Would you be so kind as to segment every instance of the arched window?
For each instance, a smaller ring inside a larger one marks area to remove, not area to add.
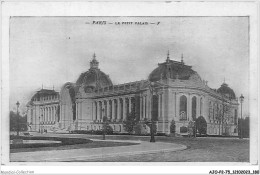
[[[183,95],[180,97],[180,120],[187,120],[187,97]]]
[[[195,96],[192,98],[192,118],[195,122],[196,118],[196,114],[197,100]]]
[[[209,117],[210,120],[214,119],[212,117],[212,102],[210,101],[208,110],[209,109],[208,113]]]

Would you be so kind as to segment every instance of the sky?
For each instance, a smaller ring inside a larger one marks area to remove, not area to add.
[[[10,75],[9,79],[10,87],[10,110],[16,110],[15,102],[20,101],[22,111],[26,110],[26,105],[36,91],[42,88],[53,89],[60,91],[62,85],[68,82],[75,82],[81,73],[89,70],[89,64],[95,52],[99,64],[99,68],[108,75],[114,84],[125,83],[138,80],[147,79],[148,75],[157,67],[158,63],[164,62],[167,56],[168,49],[170,53],[170,59],[180,61],[183,53],[185,64],[192,66],[193,70],[199,73],[202,79],[208,81],[208,85],[212,88],[219,88],[224,80],[234,91],[238,98],[242,93],[245,98],[243,107],[244,114],[248,114],[249,86],[249,50],[248,17],[14,17],[10,19],[10,52],[9,67]],[[142,25],[145,21],[149,25]],[[100,23],[96,21],[107,21]],[[123,23],[124,22],[134,22],[132,23]]]

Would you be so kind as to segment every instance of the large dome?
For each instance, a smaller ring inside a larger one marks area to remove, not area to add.
[[[79,86],[89,86],[95,88],[101,88],[106,86],[110,86],[112,85],[112,81],[110,79],[108,75],[107,75],[98,68],[99,63],[96,59],[95,55],[94,53],[93,59],[90,63],[90,69],[87,71],[81,74],[76,82],[76,85]]]
[[[201,80],[200,76],[196,73],[198,72],[192,70],[191,67],[184,64],[183,60],[183,58],[181,62],[175,61],[169,59],[169,52],[166,60],[167,61],[163,63],[159,63],[157,68],[152,71],[149,76],[149,80],[152,81],[159,81],[160,79],[164,79],[168,77],[168,78],[184,80],[189,80],[191,77],[196,79]]]
[[[223,83],[219,89],[217,89],[217,92],[226,96],[232,99],[235,99],[236,97],[236,96],[233,90],[229,87],[228,86],[226,83]]]

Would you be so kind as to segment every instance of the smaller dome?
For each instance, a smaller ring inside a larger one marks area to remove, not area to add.
[[[226,96],[232,99],[235,99],[236,97],[236,96],[233,90],[229,87],[228,88],[228,84],[224,83],[223,83],[220,88],[217,89],[217,92]]]
[[[49,96],[54,95],[52,96],[57,96],[60,94],[54,90],[46,89],[42,89],[38,91],[37,90],[36,95],[35,93],[31,99],[31,101],[37,100],[38,102],[40,99],[40,97]]]

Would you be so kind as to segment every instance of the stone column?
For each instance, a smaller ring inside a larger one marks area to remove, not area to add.
[[[42,123],[44,120],[44,107],[42,107],[42,114],[41,119],[42,117]]]
[[[49,107],[49,113],[48,122],[52,121],[51,120],[51,107],[49,105],[48,109]]]
[[[161,94],[158,94],[158,120],[161,120]]]
[[[101,119],[100,117],[101,123],[105,114],[105,107],[104,100],[102,100],[101,107]],[[104,110],[103,111],[103,109],[104,109]]]
[[[57,121],[56,120],[56,105],[54,103],[53,110],[53,122]]]
[[[144,95],[142,98],[142,105],[143,111],[142,109],[143,114],[142,117],[143,119],[146,118],[146,98]]]
[[[177,119],[175,120],[179,121],[180,119],[180,110],[179,112],[180,108],[180,96],[177,92],[176,97],[176,113]]]
[[[43,107],[42,110],[43,110],[42,119],[43,123],[45,120],[45,107]]]
[[[50,122],[52,122],[52,113],[53,109],[52,111],[52,106],[50,106]]]
[[[59,110],[60,116],[60,121],[59,122],[61,123],[63,115],[62,114],[62,104],[60,104],[60,112]]]
[[[49,119],[49,107],[47,106],[46,110],[47,108],[47,115],[46,120],[48,123]]]
[[[46,122],[50,121],[49,120],[49,107],[47,105],[46,110]]]
[[[112,101],[112,114],[111,119],[114,120],[115,118],[115,103],[113,98]]]
[[[94,120],[97,120],[97,101],[94,101]]]
[[[120,102],[120,98],[118,98],[117,101],[117,120],[121,119],[120,112],[121,105]]]
[[[144,97],[140,96],[140,120],[144,119],[143,118],[142,115],[143,111],[142,106],[143,106],[142,102],[143,104],[143,98]]]
[[[127,119],[126,118],[126,99],[127,98],[123,97],[123,120]]]
[[[82,101],[78,102],[78,123],[82,122],[81,121],[81,102]]]
[[[49,118],[49,122],[53,121],[52,120],[52,107],[50,105],[49,110],[49,115],[50,113]]]
[[[161,115],[162,115],[163,127],[163,132],[165,132],[165,124],[166,126],[165,117],[165,104],[164,91],[161,95],[161,98],[162,102],[161,100],[162,105],[162,109],[160,110],[162,110]]]
[[[45,108],[44,112],[45,110],[44,115],[44,122],[48,121],[47,120],[47,107],[45,107]]]
[[[92,101],[91,106],[91,119],[93,122],[94,116],[94,101]]]
[[[203,114],[203,99],[201,95],[200,100],[200,116],[202,116]],[[205,117],[206,116],[204,116],[204,117]]]
[[[100,103],[101,102],[97,101],[97,120],[100,120]]]
[[[106,106],[107,112],[106,110],[106,115],[107,119],[110,119],[111,115],[110,117],[110,100],[107,100],[106,103],[107,105]]]
[[[129,113],[131,113],[131,97],[127,98],[130,100],[128,100],[129,102]]]
[[[94,106],[93,113],[93,121],[97,119],[97,110],[96,112],[97,105],[96,101],[94,101],[93,106]]]
[[[56,122],[56,105],[55,103],[54,110],[54,122]]]
[[[55,109],[53,105],[53,120],[52,120],[54,123],[55,119]]]
[[[197,104],[196,106],[197,110],[196,113],[196,117],[197,119],[200,115],[200,96],[197,96],[197,102],[196,100]]]
[[[39,117],[39,124],[41,120],[42,108],[40,106],[40,108],[39,111],[40,109],[39,115],[40,119]]]
[[[59,121],[61,124],[64,116],[63,113],[63,106],[64,105],[60,104],[60,121]]]
[[[76,101],[76,120],[78,120],[78,103]]]
[[[53,105],[51,108],[51,122],[53,122],[54,114],[53,113],[54,109],[53,111]]]
[[[145,98],[146,98],[146,118],[149,119],[149,106],[150,102],[148,94]]]
[[[63,116],[64,129],[66,125],[67,116],[67,112],[66,105],[63,105],[63,114],[64,118]]]
[[[192,95],[188,94],[187,103],[187,120],[192,120],[191,117],[192,119],[191,114],[192,114],[191,109],[191,96]]]

